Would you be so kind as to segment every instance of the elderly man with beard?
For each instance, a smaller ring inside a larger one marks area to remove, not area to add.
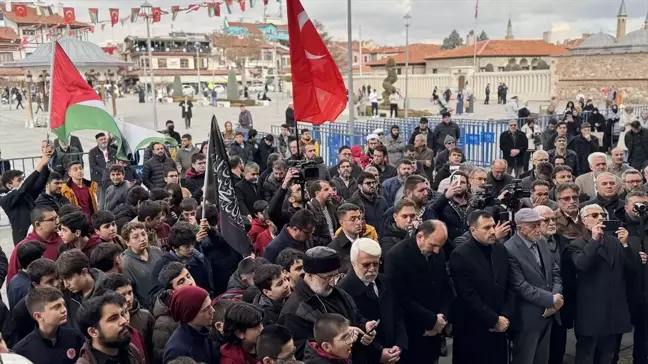
[[[582,237],[586,230],[580,218],[579,211],[579,197],[580,189],[575,183],[567,183],[556,186],[555,190],[556,200],[558,204],[558,208],[555,212],[555,215],[558,235],[564,236],[566,239],[573,240]]]
[[[596,180],[599,175],[604,172],[607,172],[607,156],[603,153],[597,152],[589,155],[588,160],[591,171],[581,175],[576,178],[575,182],[579,187],[581,192],[589,197],[589,199],[595,198],[597,193],[596,184]],[[620,178],[616,177],[616,185],[619,186],[623,183]]]
[[[403,350],[408,348],[408,338],[403,319],[403,315],[397,293],[392,284],[385,275],[378,272],[381,262],[382,251],[380,246],[376,241],[366,238],[360,238],[352,244],[350,256],[352,267],[344,279],[337,285],[351,295],[360,313],[369,320],[381,320],[381,324],[377,329],[376,339],[373,345],[381,350],[373,353],[381,353],[380,357],[367,358],[368,363],[392,363],[398,361]]]
[[[575,332],[577,340],[576,347],[575,363],[611,363],[615,354],[617,337],[632,330],[631,320],[626,289],[628,283],[640,267],[641,262],[640,255],[628,247],[628,231],[624,228],[620,228],[615,232],[604,232],[605,213],[603,208],[595,204],[582,207],[580,215],[587,232],[582,236],[569,244],[564,254],[574,265],[578,275],[576,289]]]
[[[518,298],[516,312],[511,329],[513,342],[512,359],[512,364],[546,364],[549,358],[550,340],[550,333],[552,329],[553,317],[560,323],[559,312],[564,303],[563,291],[559,265],[554,259],[547,243],[541,236],[541,222],[543,218],[536,210],[528,208],[522,208],[515,215],[517,230],[516,234],[504,244],[509,254],[509,261],[511,269],[511,279]]]
[[[549,364],[562,364],[565,352],[567,336],[567,329],[573,328],[573,318],[574,298],[576,277],[574,268],[570,261],[563,262],[563,253],[570,241],[564,237],[557,235],[556,221],[553,210],[546,206],[538,206],[533,209],[538,212],[542,218],[540,225],[540,231],[542,235],[542,239],[546,242],[552,255],[553,261],[559,266],[563,289],[563,294],[566,303],[560,311],[560,315],[552,315],[553,319],[550,338]]]
[[[611,173],[607,172],[603,172],[596,177],[596,189],[598,192],[595,197],[585,202],[580,205],[581,208],[587,205],[594,204],[598,205],[603,208],[606,212],[608,219],[615,220],[620,220],[619,216],[623,217],[624,201],[619,198],[619,190],[620,184],[617,183],[617,177]]]
[[[398,125],[392,125],[390,129],[390,135],[384,137],[383,142],[387,150],[388,154],[389,163],[395,166],[397,162],[403,158],[405,149],[406,143],[404,139],[400,134]]]
[[[621,200],[625,200],[627,195],[632,192],[636,191],[641,192],[643,191],[643,179],[641,173],[637,170],[633,168],[629,168],[621,174],[621,179],[623,183],[622,187],[618,194]]]
[[[154,188],[163,188],[166,186],[165,177],[167,168],[172,168],[177,169],[175,162],[171,158],[167,156],[164,145],[158,142],[154,142],[151,146],[154,155],[148,160],[144,164],[142,172],[142,183],[150,190]]]
[[[640,270],[643,278],[636,274],[629,283],[629,301],[631,317],[634,328],[633,362],[638,364],[640,363],[644,364],[648,362],[648,341],[645,327],[648,297],[648,287],[641,283],[648,281],[648,270],[644,268]],[[628,231],[628,242],[629,248],[640,255],[645,265],[646,255],[643,250],[647,242],[642,242],[641,226],[640,219],[644,219],[644,237],[648,237],[648,222],[645,215],[642,217],[634,207],[638,204],[648,204],[648,195],[640,191],[632,191],[626,196],[625,215],[623,219],[623,225]],[[619,350],[619,346],[617,346],[617,353]],[[620,344],[620,340],[616,343]]]
[[[88,341],[82,347],[79,354],[78,364],[106,363],[111,362],[134,364],[144,364],[144,359],[139,351],[131,342],[131,334],[128,328],[128,322],[125,305],[125,299],[121,296],[114,294],[107,294],[92,298],[85,302],[77,314],[79,329]]]
[[[364,206],[365,216],[365,220],[367,224],[377,228],[383,215],[389,207],[387,202],[378,192],[379,181],[372,175],[365,172],[358,178],[358,189],[348,201],[359,206]]]
[[[453,360],[454,364],[495,364],[508,362],[508,345],[506,333],[509,327],[509,323],[514,314],[515,294],[514,288],[509,279],[509,255],[503,244],[497,244],[495,220],[491,214],[481,209],[470,214],[468,219],[471,235],[470,240],[459,246],[452,252],[449,262],[450,274],[453,278],[456,291],[456,297],[453,307],[453,327],[454,331]]]
[[[285,303],[280,315],[278,323],[288,328],[292,334],[296,347],[295,357],[302,360],[306,342],[313,339],[313,326],[318,317],[326,313],[337,313],[348,319],[358,334],[362,334],[361,340],[353,346],[354,363],[366,363],[366,355],[380,356],[381,352],[371,345],[376,335],[375,327],[377,321],[368,321],[357,309],[352,297],[345,291],[335,286],[335,282],[339,278],[340,260],[338,254],[332,249],[320,246],[309,249],[306,253],[304,259],[304,274],[297,283],[295,290]]]
[[[444,223],[438,220],[428,220],[421,224],[416,234],[402,241],[392,248],[386,258],[385,273],[395,289],[403,310],[409,343],[408,348],[401,359],[400,363],[435,363],[440,356],[442,339],[442,334],[445,328],[450,310],[450,303],[452,299],[452,292],[445,263],[446,259],[443,247],[448,237],[448,232]],[[410,287],[426,287],[426,289],[414,289]]]
[[[337,195],[346,200],[352,197],[354,193],[358,190],[358,185],[356,179],[352,177],[353,164],[349,160],[343,159],[338,163],[337,168],[337,172],[335,176],[331,179],[331,185],[335,188]]]

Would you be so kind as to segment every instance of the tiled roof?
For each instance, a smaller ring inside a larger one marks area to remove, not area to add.
[[[409,46],[409,64],[420,64],[425,63],[425,58],[440,52],[440,46],[435,44],[414,44]],[[406,58],[404,49],[403,52],[396,55],[392,57],[387,57],[374,61],[368,63],[369,66],[384,66],[387,62],[389,58],[393,58],[396,64],[405,64]]]
[[[362,68],[363,73],[371,73],[372,71],[371,67],[370,67],[367,65],[363,65]],[[353,73],[359,73],[359,66],[353,66]]]
[[[569,54],[569,51],[563,46],[548,43],[542,40],[485,40],[477,43],[477,56],[484,57],[494,57],[501,56],[505,57],[514,56],[544,56]],[[466,46],[448,50],[442,51],[426,57],[424,59],[441,59],[456,58],[473,57],[474,46]]]
[[[48,25],[49,26],[60,25],[61,27],[69,25],[72,29],[87,27],[90,25],[80,22],[76,21],[69,24],[65,23],[64,18],[57,14],[50,15],[44,16],[38,15],[34,7],[27,6],[27,16],[23,17],[18,17],[15,13],[8,11],[3,12],[4,17],[9,20],[14,22],[19,25],[34,24]]]
[[[19,76],[24,75],[24,70],[21,68],[0,68],[0,77],[15,76]]]
[[[399,46],[397,47],[380,47],[375,49],[369,50],[368,54],[388,53],[399,53],[404,52],[405,47]]]
[[[566,47],[567,48],[574,48],[579,46],[587,39],[585,38],[578,38],[576,39],[568,39],[564,41],[563,40],[562,46]]]
[[[184,76],[197,76],[198,74],[195,69],[153,69],[154,76],[177,76],[175,75]],[[211,75],[222,76],[229,74],[227,70],[214,70],[216,71],[208,70],[201,70],[201,76]],[[126,72],[127,76],[128,75],[146,76],[143,69],[137,69]],[[236,75],[240,72],[235,71]]]
[[[228,27],[239,27],[246,28],[250,34],[256,34],[261,35],[262,33],[258,28],[263,26],[266,24],[260,24],[241,22],[228,22]]]
[[[0,27],[0,39],[5,40],[17,40],[21,38],[18,35],[12,28],[8,27]]]
[[[344,41],[335,41],[334,44],[346,50],[347,48],[348,42]],[[352,49],[355,51],[359,51],[359,42],[357,41],[352,41]],[[372,49],[365,47],[364,46],[362,50],[363,54],[368,54],[372,52]]]

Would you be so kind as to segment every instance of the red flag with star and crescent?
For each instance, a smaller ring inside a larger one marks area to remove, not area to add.
[[[68,24],[75,22],[76,18],[75,17],[75,12],[74,8],[70,7],[63,7],[64,19],[64,21],[67,25]]]
[[[111,26],[115,27],[114,26],[119,23],[119,9],[117,8],[110,8],[109,10]]]
[[[290,55],[293,90],[293,97],[295,120],[311,123],[317,125],[329,121],[334,122],[347,105],[347,90],[339,70],[330,53],[303,7],[300,0],[287,0],[287,10],[289,37],[291,40]]]
[[[153,7],[152,10],[152,23],[156,23],[161,21],[161,8],[159,7]]]
[[[15,15],[17,17],[26,17],[27,15],[27,5],[18,3],[12,3],[11,5],[12,11]]]

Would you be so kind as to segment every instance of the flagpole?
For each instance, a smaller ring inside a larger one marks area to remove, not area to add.
[[[49,141],[51,130],[51,121],[52,105],[53,101],[52,94],[54,74],[55,53],[57,42],[57,34],[56,30],[52,36],[51,49],[50,75],[49,77],[50,81],[48,99],[48,116],[49,114],[47,139],[49,145]],[[46,82],[48,78],[44,77],[44,82]]]
[[[353,78],[353,62],[352,39],[352,12],[351,0],[347,0],[347,55],[348,77],[347,87],[348,91],[348,103],[349,121],[348,126],[351,133],[353,133],[354,127],[354,101]]]
[[[473,33],[473,62],[473,67],[477,68],[476,54],[477,52],[477,35],[476,35],[478,23],[478,12],[479,0],[476,1],[475,10],[475,25]],[[474,71],[478,73],[478,70]]]

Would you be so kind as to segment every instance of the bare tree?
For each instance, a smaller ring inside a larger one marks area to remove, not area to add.
[[[246,37],[242,37],[223,35],[215,35],[213,44],[216,47],[221,49],[224,59],[228,62],[234,63],[236,68],[241,73],[241,82],[244,88],[246,85],[245,68],[247,60],[251,58],[254,59],[260,57],[262,41],[256,37],[250,36]]]
[[[348,66],[347,58],[346,49],[335,42],[325,29],[324,25],[314,19],[313,23],[324,43],[328,49],[333,59],[338,67],[341,71],[345,70]]]

